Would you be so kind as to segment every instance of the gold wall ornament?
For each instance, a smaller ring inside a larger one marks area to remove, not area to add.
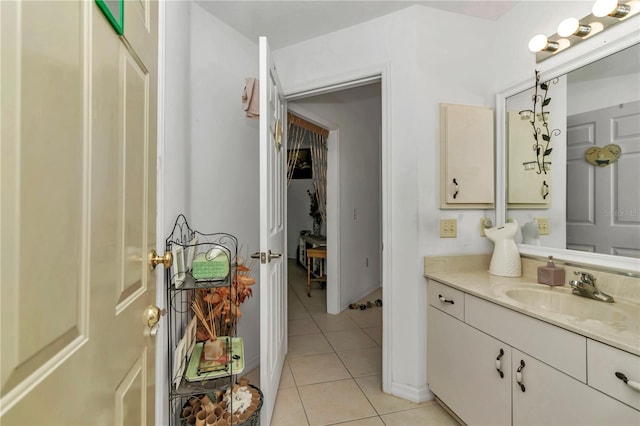
[[[585,153],[585,158],[587,162],[593,165],[601,167],[605,167],[616,162],[620,158],[621,152],[621,147],[615,144],[610,144],[603,147],[593,147],[588,149]]]
[[[282,145],[282,138],[283,128],[281,120],[277,119],[275,124],[274,133],[274,139],[277,152],[280,152]]]

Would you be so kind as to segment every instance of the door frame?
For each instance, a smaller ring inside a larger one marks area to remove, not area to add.
[[[393,373],[392,369],[393,363],[392,308],[393,304],[391,284],[392,266],[390,250],[384,250],[385,243],[391,249],[392,221],[391,213],[392,185],[391,159],[390,92],[390,63],[383,63],[349,73],[306,81],[293,88],[285,88],[285,99],[289,102],[312,96],[329,93],[379,82],[381,86],[381,190],[382,194],[381,217],[381,230],[382,250],[381,257],[382,279],[382,288],[385,301],[382,308],[383,313],[382,360],[382,390],[386,393],[391,393]],[[327,237],[328,251],[328,263],[337,265],[335,272],[339,277],[339,249],[330,252],[332,246],[330,240],[333,231],[333,245],[337,246],[337,233],[340,229],[339,208],[339,203],[334,216],[328,211]],[[338,181],[339,173],[334,176],[329,175],[328,179],[335,177],[336,188],[332,187],[327,191],[339,195]],[[327,304],[335,302],[336,290],[330,291],[327,286]],[[329,161],[338,155],[331,156],[331,145],[337,150],[337,143],[331,144],[329,139]],[[329,230],[331,220],[335,223]],[[329,283],[332,276],[328,276]]]

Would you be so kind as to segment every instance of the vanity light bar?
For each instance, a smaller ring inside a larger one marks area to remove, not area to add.
[[[623,20],[640,13],[640,0],[632,0],[625,3],[618,2],[617,0],[597,0],[594,4],[592,11],[593,13],[579,20],[575,18],[568,18],[562,21],[559,25],[556,33],[548,37],[541,34],[534,36],[529,43],[529,50],[536,53],[536,64],[574,45],[599,33]]]

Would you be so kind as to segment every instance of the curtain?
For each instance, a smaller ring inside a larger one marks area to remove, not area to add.
[[[326,221],[326,204],[327,170],[327,136],[315,133],[311,137],[312,176],[313,184],[315,190],[321,217],[323,222]]]
[[[288,144],[289,148],[287,166],[287,184],[289,185],[292,178],[295,161],[303,141],[308,138],[310,144],[312,168],[312,179],[322,221],[326,221],[327,167],[327,142],[329,131],[288,112]]]

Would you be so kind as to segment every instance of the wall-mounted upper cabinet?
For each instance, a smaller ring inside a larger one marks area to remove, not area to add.
[[[440,179],[441,209],[486,209],[494,207],[494,120],[493,109],[485,107],[445,104],[440,104]]]
[[[507,202],[509,208],[549,208],[551,198],[550,194],[551,178],[549,170],[551,164],[549,156],[545,156],[549,160],[537,160],[545,163],[538,168],[536,153],[535,137],[532,136],[534,132],[529,118],[523,119],[517,111],[508,111],[507,116],[507,153],[508,157],[507,166],[508,171],[507,186]],[[543,127],[537,116],[534,122],[534,129]]]

